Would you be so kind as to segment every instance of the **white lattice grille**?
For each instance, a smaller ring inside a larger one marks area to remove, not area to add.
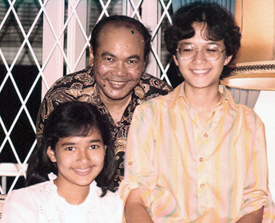
[[[170,83],[169,76],[170,59],[163,42],[163,26],[171,22],[170,15],[172,11],[171,4],[172,0],[72,0],[0,0],[0,117],[0,162],[11,162],[18,163],[20,168],[15,177],[8,181],[8,190],[22,186],[21,175],[26,173],[24,167],[36,145],[35,134],[35,121],[41,99],[44,94],[55,81],[66,73],[70,73],[83,68],[88,64],[88,57],[87,48],[89,44],[90,33],[95,23],[103,17],[115,14],[125,14],[138,19],[151,28],[153,37],[152,46],[152,52],[147,71]],[[0,192],[3,193],[1,186]]]

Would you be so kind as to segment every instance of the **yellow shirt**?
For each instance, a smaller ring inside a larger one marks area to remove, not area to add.
[[[203,128],[200,124],[198,113],[189,106],[184,94],[184,84],[181,84],[171,93],[166,96],[161,96],[146,102],[136,108],[129,132],[127,141],[125,165],[126,171],[124,180],[119,187],[121,196],[125,202],[131,189],[139,188],[143,199],[154,222],[203,222],[210,223],[235,222],[243,216],[265,206],[264,222],[274,223],[274,205],[268,187],[268,173],[264,127],[263,123],[253,110],[243,105],[236,104],[230,94],[223,85],[219,89],[224,96],[212,111]]]

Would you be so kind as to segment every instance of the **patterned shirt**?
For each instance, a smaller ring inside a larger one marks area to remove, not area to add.
[[[115,123],[106,107],[100,99],[97,86],[92,72],[92,68],[88,68],[81,71],[67,75],[58,80],[49,90],[45,96],[40,108],[37,118],[36,126],[37,128],[37,137],[39,141],[41,138],[45,122],[49,115],[58,104],[70,101],[83,101],[91,103],[97,107],[101,113],[106,114],[109,118],[111,125],[111,132],[115,140],[116,152],[116,157],[118,161],[115,177],[115,187],[118,187],[119,182],[123,179],[124,173],[124,157],[126,140],[133,113],[137,105],[139,105],[143,102],[160,95],[164,95],[172,91],[172,88],[165,82],[149,74],[143,74],[139,83],[134,89],[132,93],[132,99],[126,108],[120,121]]]
[[[219,89],[224,96],[211,112],[204,126],[200,124],[198,112],[190,107],[184,93],[184,84],[181,84],[170,94],[156,98],[144,103],[136,108],[130,129],[126,148],[125,169],[125,177],[120,186],[120,194],[125,202],[131,189],[139,188],[143,199],[154,222],[181,222],[202,222],[231,223],[235,222],[243,216],[265,206],[264,222],[274,223],[274,205],[268,189],[268,176],[264,126],[262,122],[252,109],[240,104],[236,104],[230,94],[223,85]]]

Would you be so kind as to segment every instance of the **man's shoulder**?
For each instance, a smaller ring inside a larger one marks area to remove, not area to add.
[[[172,91],[173,89],[169,84],[162,80],[150,74],[146,73],[144,73],[141,78],[140,83],[140,85],[143,89],[145,93],[147,101],[148,100],[155,97],[156,97],[160,95],[165,95]]]
[[[68,87],[76,83],[81,83],[86,84],[88,83],[93,84],[94,82],[94,78],[92,74],[92,68],[89,67],[82,70],[69,74],[66,75],[57,80],[52,86],[51,89],[57,88],[59,87],[63,87],[67,86]]]
[[[72,95],[73,93],[76,89],[76,91],[89,88],[94,87],[95,83],[95,79],[93,75],[92,74],[92,70],[91,68],[87,68],[80,71],[66,75],[57,80],[51,87],[48,91],[45,97],[49,97],[49,95],[53,95],[57,93],[64,92],[65,90],[72,91]]]

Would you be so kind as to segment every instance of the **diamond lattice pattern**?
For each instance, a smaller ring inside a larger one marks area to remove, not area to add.
[[[7,193],[15,188],[19,188],[23,186],[25,171],[29,158],[36,146],[35,133],[35,122],[40,103],[44,94],[58,77],[83,68],[89,64],[87,49],[89,45],[90,33],[93,27],[102,17],[114,14],[124,14],[138,19],[151,28],[153,38],[151,55],[148,67],[149,72],[175,86],[179,83],[175,76],[170,74],[176,72],[170,64],[170,58],[165,48],[163,40],[163,27],[171,22],[172,0],[54,0],[0,0],[0,129],[0,176],[9,175],[7,182],[6,177],[2,177],[0,193]],[[17,169],[9,171],[3,167],[7,163],[17,163]],[[49,69],[53,68],[61,70],[57,76]],[[154,24],[150,23],[153,15]]]

